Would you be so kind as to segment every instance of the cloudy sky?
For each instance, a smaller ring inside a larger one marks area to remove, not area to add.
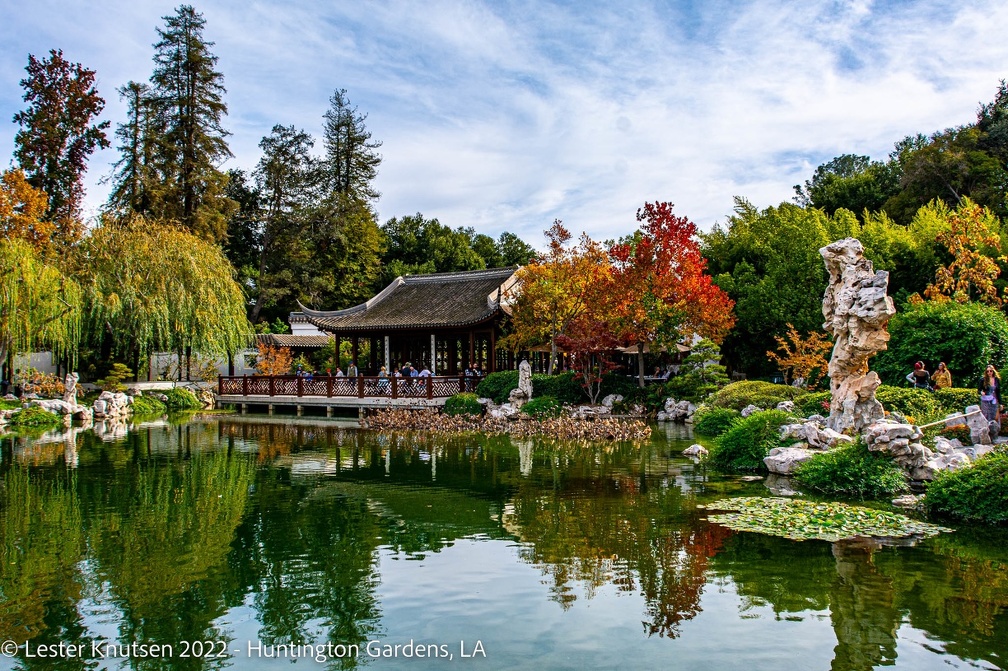
[[[537,246],[554,217],[601,240],[633,231],[635,210],[645,201],[668,200],[705,230],[731,213],[734,196],[744,196],[761,208],[793,198],[793,186],[808,178],[816,166],[843,152],[883,159],[902,136],[972,122],[979,104],[993,99],[999,80],[1008,76],[1008,4],[1001,0],[736,2],[671,0],[544,2],[442,1],[369,3],[356,0],[200,0],[193,4],[206,18],[205,38],[213,42],[228,93],[231,166],[252,169],[259,157],[258,142],[275,124],[296,125],[318,137],[332,91],[343,87],[381,146],[379,220],[420,212],[452,227],[470,226],[493,236],[509,230]],[[52,1],[0,0],[0,152],[5,167],[13,152],[13,114],[23,108],[21,80],[29,52],[43,58],[52,47],[97,72],[97,87],[108,102],[103,118],[121,124],[126,110],[114,90],[128,81],[150,78],[156,30],[178,5],[148,0]],[[114,148],[93,156],[88,177],[90,210],[104,201],[106,187],[98,183],[117,156]]]

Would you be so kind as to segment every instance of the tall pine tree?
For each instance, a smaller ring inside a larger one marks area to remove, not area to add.
[[[181,5],[173,16],[164,17],[165,27],[157,30],[161,39],[155,44],[154,71],[151,78],[153,111],[163,132],[158,139],[157,161],[167,187],[161,196],[164,218],[177,220],[192,233],[209,241],[220,242],[226,235],[228,218],[236,204],[225,195],[227,177],[217,166],[231,156],[222,122],[228,111],[224,99],[223,75],[216,70],[217,57],[209,50],[214,45],[202,36],[206,21],[191,5]],[[159,207],[155,204],[152,211],[159,214]]]

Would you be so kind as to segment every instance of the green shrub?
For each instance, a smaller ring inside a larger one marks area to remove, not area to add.
[[[122,381],[133,375],[132,370],[122,363],[114,363],[105,378],[98,381],[98,384],[104,391],[119,392],[125,391],[125,387],[122,385]]]
[[[933,394],[940,407],[940,411],[944,414],[948,414],[956,412],[962,412],[970,405],[975,405],[979,403],[979,398],[977,388],[953,388],[955,387],[938,390]]]
[[[686,400],[696,403],[702,402],[718,389],[718,385],[714,382],[704,380],[700,375],[694,374],[675,375],[664,385],[668,395],[678,400]]]
[[[729,408],[712,408],[708,407],[698,410],[693,417],[693,428],[695,433],[703,436],[714,437],[720,436],[736,424],[741,418],[740,412]]]
[[[202,405],[197,398],[194,393],[187,389],[179,387],[175,387],[166,391],[167,400],[166,405],[168,410],[190,410],[202,408]]]
[[[560,416],[563,410],[563,403],[557,398],[550,396],[537,396],[521,407],[521,412],[535,418],[556,417]]]
[[[450,397],[446,401],[444,407],[444,412],[449,415],[481,415],[483,411],[483,406],[479,403],[477,394],[473,393],[461,393]]]
[[[132,406],[134,415],[157,415],[164,414],[167,410],[166,404],[157,399],[152,396],[134,396]]]
[[[602,379],[600,397],[604,397],[611,394],[617,394],[622,396],[626,399],[643,391],[638,385],[638,381],[636,377],[627,375],[622,373],[610,373],[603,374]]]
[[[40,407],[33,406],[24,409],[14,414],[9,421],[11,425],[25,427],[58,427],[63,425],[63,418]]]
[[[816,455],[808,461],[799,465],[795,473],[795,478],[808,487],[824,494],[864,499],[875,499],[888,497],[907,489],[906,480],[900,468],[887,456],[870,452],[860,440]]]
[[[754,405],[766,409],[771,409],[784,400],[791,400],[807,392],[799,388],[767,382],[747,380],[730,384],[721,389],[712,396],[708,402],[712,406],[741,410],[750,405]]]
[[[0,410],[4,410],[17,409],[22,407],[22,402],[19,400],[12,400],[0,399]]]
[[[491,373],[484,377],[476,387],[475,392],[479,397],[488,398],[498,404],[507,403],[510,392],[518,387],[518,370],[508,370]]]
[[[828,416],[830,411],[829,406],[831,399],[831,391],[824,391],[822,392],[808,392],[798,396],[794,399],[795,407],[795,412],[804,417],[808,417],[814,414],[818,414],[824,416]]]
[[[953,471],[941,471],[927,488],[925,503],[930,513],[971,521],[995,524],[1008,522],[1008,452],[1002,448],[976,461],[972,466]]]
[[[882,385],[876,390],[876,399],[881,402],[885,410],[891,412],[896,412],[918,424],[922,424],[940,418],[942,415],[939,403],[933,392],[924,389],[904,388]]]
[[[755,412],[748,417],[742,418],[726,432],[719,437],[705,460],[713,468],[723,471],[765,471],[765,465],[762,460],[767,456],[770,450],[780,445],[779,428],[791,420],[791,416],[786,412],[775,410],[768,410],[760,412]]]
[[[930,301],[910,307],[891,318],[888,326],[890,337],[887,350],[879,353],[871,365],[886,384],[906,386],[905,375],[910,372],[915,361],[923,360],[932,371],[940,361],[945,361],[953,377],[953,383],[968,387],[979,383],[986,365],[991,362],[999,369],[1008,362],[1008,323],[999,309],[977,303],[961,304],[953,301],[938,303]]]
[[[535,374],[532,376],[533,398],[541,396],[551,396],[563,403],[576,404],[588,401],[586,392],[577,379],[575,372],[567,372],[556,375]]]

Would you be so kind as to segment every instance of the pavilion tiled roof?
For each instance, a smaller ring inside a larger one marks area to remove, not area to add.
[[[327,346],[330,341],[330,336],[322,335],[286,334],[265,333],[256,335],[256,341],[271,346],[293,348],[321,348]]]
[[[388,331],[423,328],[430,329],[462,327],[478,324],[496,316],[502,309],[502,297],[513,282],[517,267],[484,270],[430,274],[399,277],[378,294],[365,303],[344,310],[328,311],[316,311],[300,306],[308,321],[320,329],[332,333],[339,333]]]

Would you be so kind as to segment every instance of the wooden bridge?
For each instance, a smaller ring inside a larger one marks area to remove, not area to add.
[[[299,416],[305,406],[325,407],[328,416],[334,407],[376,408],[402,406],[442,406],[447,398],[464,391],[473,391],[478,380],[461,376],[440,376],[399,378],[318,376],[314,377],[256,375],[252,376],[220,376],[218,380],[217,403],[239,405],[244,413],[250,405],[267,406],[271,415],[275,406],[294,406]]]

